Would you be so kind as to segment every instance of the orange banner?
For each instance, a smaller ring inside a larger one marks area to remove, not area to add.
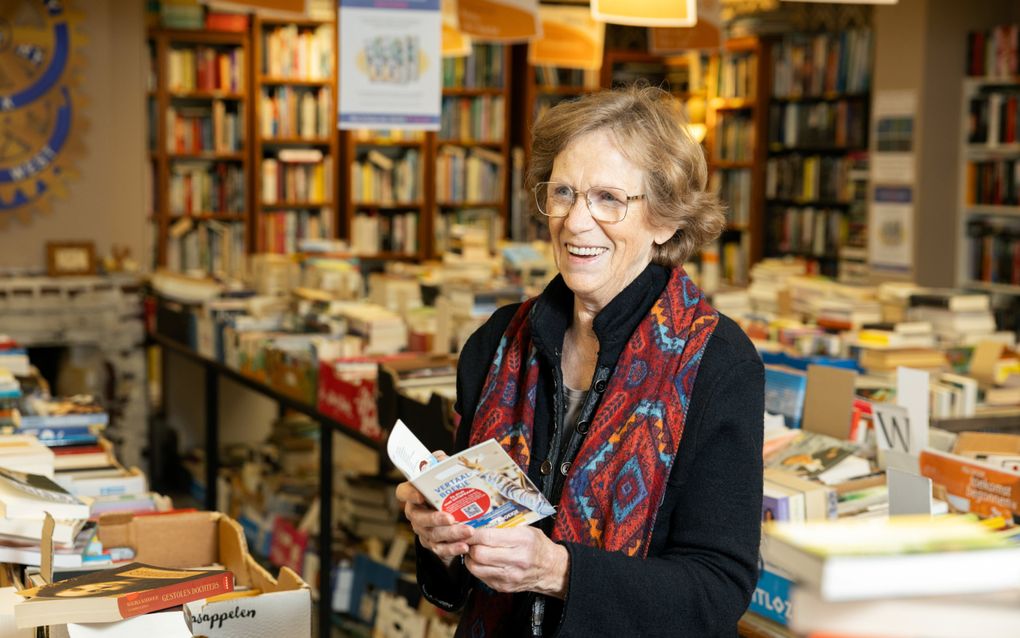
[[[650,53],[661,55],[683,52],[693,49],[715,49],[720,48],[722,41],[722,33],[721,0],[697,0],[697,23],[692,27],[654,27],[650,29]]]
[[[525,42],[541,34],[538,16],[538,0],[458,0],[457,6],[459,29],[462,33],[483,41]]]
[[[458,24],[458,5],[457,0],[443,0],[441,4],[442,30],[441,37],[442,57],[466,57],[471,54],[472,46],[471,38],[460,31]]]
[[[693,27],[697,21],[697,11],[696,0],[591,0],[591,12],[594,19],[603,22],[636,26],[659,27]]]
[[[594,20],[589,9],[582,7],[571,7],[542,5],[539,11],[543,35],[531,41],[529,45],[529,64],[536,66],[546,65],[591,70],[597,70],[601,68],[603,56],[605,24]]]

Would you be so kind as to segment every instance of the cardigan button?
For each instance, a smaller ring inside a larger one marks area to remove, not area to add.
[[[575,430],[580,434],[583,435],[589,431],[590,427],[590,421],[581,421],[577,423]]]
[[[603,393],[606,389],[607,384],[605,380],[601,379],[596,381],[594,385],[594,391],[600,394]]]
[[[542,463],[540,467],[540,473],[543,475],[549,475],[552,470],[552,463],[550,459],[545,459]]]
[[[572,464],[568,461],[569,462],[563,462],[560,466],[560,472],[563,476],[567,475],[570,469],[571,465]]]

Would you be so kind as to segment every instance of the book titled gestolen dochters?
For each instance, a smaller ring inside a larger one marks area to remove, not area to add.
[[[169,569],[138,563],[131,563],[124,566],[92,573],[18,592],[27,599],[14,605],[15,622],[19,628],[24,628],[71,623],[91,623],[112,622],[181,605],[185,603],[227,593],[233,591],[233,574],[225,570],[195,570]]]
[[[494,438],[487,440],[442,461],[438,460],[407,427],[403,422],[398,420],[391,432],[387,444],[387,452],[391,461],[436,509],[452,514],[456,521],[476,528],[487,527],[511,527],[530,524],[555,513],[555,509]]]

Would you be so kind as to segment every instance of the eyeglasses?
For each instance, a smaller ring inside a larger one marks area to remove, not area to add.
[[[645,194],[629,196],[623,189],[614,187],[594,186],[583,192],[575,190],[572,186],[561,182],[540,182],[533,188],[539,212],[547,217],[556,218],[567,217],[575,203],[578,195],[583,195],[593,218],[604,223],[617,223],[624,220],[628,211],[630,201],[645,199]]]

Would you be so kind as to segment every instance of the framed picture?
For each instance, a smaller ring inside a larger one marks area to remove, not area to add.
[[[76,241],[72,242],[47,242],[46,246],[47,254],[47,272],[49,276],[62,276],[91,275],[96,273],[96,267],[95,244],[90,241]]]

